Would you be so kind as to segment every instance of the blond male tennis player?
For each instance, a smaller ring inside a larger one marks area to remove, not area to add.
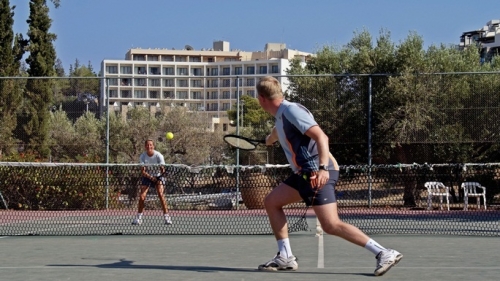
[[[283,206],[304,200],[307,205],[311,205],[325,233],[338,236],[348,241],[364,248],[375,255],[377,262],[374,274],[378,276],[382,275],[401,260],[404,255],[394,250],[385,248],[369,237],[356,227],[340,220],[338,214],[334,188],[339,176],[339,167],[335,159],[329,151],[329,145],[328,138],[314,119],[313,115],[304,106],[284,100],[280,83],[276,78],[268,76],[261,79],[257,85],[258,101],[262,108],[275,117],[275,126],[266,139],[266,144],[271,145],[278,140],[286,155],[288,161],[294,173],[270,192],[264,200],[265,208],[278,245],[278,254],[268,262],[259,265],[258,269],[270,271],[285,270],[297,270],[298,266],[297,260],[291,249],[288,233],[286,217],[283,210]]]

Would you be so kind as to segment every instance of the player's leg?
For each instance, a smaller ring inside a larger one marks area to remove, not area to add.
[[[165,224],[170,225],[172,224],[172,221],[168,213],[168,206],[165,198],[164,191],[164,187],[163,182],[162,180],[158,180],[156,184],[156,188],[158,196],[159,197],[163,212],[165,221]]]
[[[138,212],[136,217],[131,224],[136,225],[141,225],[142,223],[142,219],[143,213],[145,206],[145,201],[146,197],[149,187],[152,183],[149,179],[145,178],[142,178],[141,184],[139,189],[139,193]]]
[[[394,250],[385,248],[369,237],[358,228],[341,220],[338,215],[338,207],[336,201],[334,187],[338,178],[338,171],[331,171],[329,182],[318,192],[313,204],[313,208],[321,225],[324,232],[329,234],[338,236],[350,242],[365,248],[376,255],[377,265],[374,274],[378,276],[383,274],[400,261],[403,256],[398,252]]]
[[[258,269],[267,271],[288,270],[296,270],[298,266],[296,258],[292,253],[288,236],[288,229],[286,216],[283,210],[283,206],[293,203],[298,202],[302,200],[298,191],[283,182],[275,188],[266,196],[264,202],[265,208],[274,234],[278,244],[278,254],[271,260],[263,264],[259,265]]]

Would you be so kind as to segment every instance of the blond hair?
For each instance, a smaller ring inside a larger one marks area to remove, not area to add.
[[[280,83],[275,77],[270,76],[266,76],[266,77],[261,78],[256,87],[258,95],[270,100],[283,98],[283,94]]]

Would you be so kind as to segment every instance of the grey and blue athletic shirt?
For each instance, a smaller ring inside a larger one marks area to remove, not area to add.
[[[319,159],[317,146],[316,142],[304,133],[312,127],[318,125],[310,111],[302,105],[283,100],[275,116],[276,122],[275,127],[277,131],[279,142],[283,148],[288,161],[291,167],[294,172],[307,172],[318,171],[319,167]],[[333,169],[332,155],[330,156],[328,167],[329,171]]]

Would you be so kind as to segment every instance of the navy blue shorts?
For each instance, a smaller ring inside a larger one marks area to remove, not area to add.
[[[146,177],[142,177],[141,184],[141,185],[146,186],[149,188],[154,187],[156,187],[156,183],[154,182],[150,179]],[[162,183],[164,182],[164,178],[160,178],[160,179],[162,182]]]
[[[313,189],[310,183],[309,177],[309,173],[298,174],[294,174],[287,178],[284,182],[286,184],[297,190],[307,206],[316,205],[323,205],[336,202],[335,191],[335,184],[337,183],[339,176],[339,170],[329,170],[329,181],[320,189],[316,193],[316,189]]]

